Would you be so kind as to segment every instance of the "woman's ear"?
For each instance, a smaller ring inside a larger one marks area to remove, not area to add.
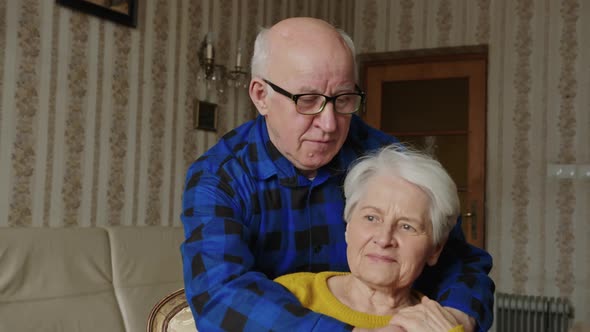
[[[347,221],[346,223],[346,227],[344,235],[345,235],[345,241],[348,245],[348,239],[347,232],[349,227],[349,223]]]
[[[267,91],[266,86],[264,82],[258,78],[253,78],[250,83],[249,88],[249,94],[252,101],[255,106],[260,114],[264,116],[268,113],[268,109],[266,101]]]
[[[437,262],[444,247],[445,242],[446,244],[446,239],[443,241],[435,247],[434,248],[432,254],[428,257],[426,262],[428,266],[434,266]]]

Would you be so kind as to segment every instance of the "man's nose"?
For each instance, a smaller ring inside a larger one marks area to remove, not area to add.
[[[327,102],[324,108],[321,113],[316,116],[317,125],[325,132],[334,132],[337,128],[336,114],[333,102]]]

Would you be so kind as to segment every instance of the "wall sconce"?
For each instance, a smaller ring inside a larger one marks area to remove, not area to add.
[[[197,76],[197,81],[205,81],[208,90],[213,89],[221,94],[225,92],[226,85],[233,88],[247,88],[249,83],[249,74],[242,65],[243,61],[242,56],[242,48],[238,47],[236,54],[234,70],[228,70],[225,66],[215,63],[215,52],[213,44],[213,34],[209,31],[200,45],[198,55],[200,66],[199,72]]]

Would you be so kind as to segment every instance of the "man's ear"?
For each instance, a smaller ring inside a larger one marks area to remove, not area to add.
[[[257,78],[253,78],[250,83],[249,88],[249,94],[252,101],[255,106],[260,114],[264,116],[268,113],[268,109],[266,101],[267,91],[265,84],[263,81]]]
[[[426,262],[428,266],[434,266],[437,262],[443,249],[446,242],[446,238],[443,242],[442,240],[441,243],[434,248],[433,251],[429,257],[428,257]]]

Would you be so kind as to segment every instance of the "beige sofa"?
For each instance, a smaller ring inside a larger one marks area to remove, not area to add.
[[[183,238],[182,228],[174,227],[146,226],[141,227],[120,226],[116,227],[62,228],[0,228],[0,331],[88,332],[99,331],[115,332],[120,331],[135,332],[146,331],[148,315],[153,306],[165,296],[183,287],[182,280],[182,267],[179,248]]]

